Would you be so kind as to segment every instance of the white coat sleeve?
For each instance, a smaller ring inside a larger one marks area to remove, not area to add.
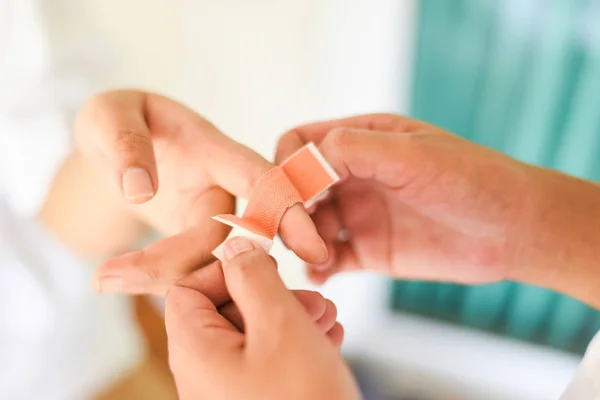
[[[560,399],[563,400],[600,400],[600,333],[597,333],[590,343],[582,360],[572,380],[563,394]]]
[[[94,92],[103,88],[107,75],[107,46],[95,37],[92,21],[85,12],[85,2],[74,0],[0,0],[0,189],[13,211],[25,216],[35,215],[42,205],[55,173],[72,149],[72,121],[76,111],[83,101]]]

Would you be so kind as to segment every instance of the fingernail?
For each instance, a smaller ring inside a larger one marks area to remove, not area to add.
[[[327,271],[330,267],[329,259],[323,263],[317,264],[312,264],[311,263],[310,268],[314,270],[314,271],[321,272]]]
[[[224,256],[226,260],[230,260],[240,254],[254,249],[254,245],[249,239],[242,237],[235,237],[228,240],[224,245],[223,250]]]
[[[127,169],[123,174],[122,179],[122,184],[124,196],[127,200],[136,200],[146,198],[150,198],[155,194],[153,184],[150,176],[146,169],[136,167]]]
[[[321,244],[323,248],[323,258],[322,262],[327,262],[329,258],[329,251],[328,247],[324,241],[321,237],[319,237]]]
[[[118,276],[108,276],[99,278],[96,282],[96,291],[99,293],[109,293],[120,292],[124,287],[124,281],[122,277]]]
[[[334,254],[334,250],[328,246],[327,249],[327,257],[323,262],[315,264],[308,264],[309,268],[316,272],[322,272],[326,271],[330,269],[333,263]]]

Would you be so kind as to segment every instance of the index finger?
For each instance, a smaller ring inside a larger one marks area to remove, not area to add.
[[[386,132],[409,132],[421,129],[429,124],[406,117],[392,114],[367,114],[362,115],[332,120],[317,122],[304,125],[295,128],[289,131],[282,136],[279,141],[276,152],[275,161],[278,164],[285,160],[300,148],[310,142],[321,143],[328,133],[334,129],[344,127],[356,129]]]

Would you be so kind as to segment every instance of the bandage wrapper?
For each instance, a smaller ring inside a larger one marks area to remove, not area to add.
[[[241,218],[230,214],[216,215],[214,219],[233,228],[228,237],[242,236],[263,247],[268,254],[271,249],[281,220],[287,209],[300,202],[307,208],[319,201],[327,189],[339,181],[339,177],[331,167],[313,143],[309,143],[296,152],[280,165],[274,167],[265,173],[259,180],[251,195],[246,208]],[[223,259],[223,242],[212,252],[219,259]]]

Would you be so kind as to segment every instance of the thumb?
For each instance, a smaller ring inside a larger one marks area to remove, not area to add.
[[[294,329],[293,327],[303,323],[312,324],[310,318],[298,301],[286,287],[278,274],[275,261],[259,246],[255,246],[249,239],[242,237],[233,237],[226,242],[223,249],[225,260],[223,264],[224,274],[227,287],[242,316],[248,335],[255,334],[260,337],[271,336],[280,336],[284,329]]]
[[[165,303],[165,322],[168,338],[170,360],[174,370],[181,365],[183,370],[190,363],[195,364],[197,360],[213,363],[221,359],[241,342],[242,338],[236,328],[218,312],[216,307],[203,293],[188,287],[175,285],[168,292]]]
[[[114,91],[100,94],[91,99],[82,109],[76,118],[75,131],[78,142],[84,153],[103,168],[111,171],[117,186],[125,199],[131,203],[143,203],[152,198],[158,189],[158,178],[154,151],[151,133],[145,120],[146,93],[133,91]]]

